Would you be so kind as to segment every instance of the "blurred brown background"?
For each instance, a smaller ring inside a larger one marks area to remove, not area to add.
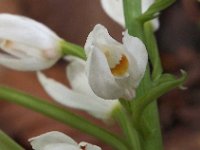
[[[193,0],[180,0],[167,10],[163,12],[160,18],[161,24],[160,29],[156,32],[163,64],[166,72],[178,74],[180,69],[185,69],[189,75],[187,83],[188,90],[185,91],[175,90],[163,96],[159,101],[162,130],[163,131],[165,150],[200,150],[200,68],[200,31],[200,7],[198,3]],[[6,12],[28,16],[45,24],[55,31],[58,35],[67,40],[82,45],[84,45],[87,36],[96,23],[100,23],[106,26],[113,37],[121,41],[121,32],[123,29],[112,21],[104,12],[101,7],[99,0],[16,0],[0,0],[0,12]],[[72,136],[78,141],[84,140],[99,145],[105,150],[112,149],[99,141],[83,134],[71,128],[31,111],[16,105],[0,101],[0,128],[10,135],[27,149],[31,149],[26,139],[38,135],[47,131],[56,130],[62,131]],[[10,70],[0,67],[0,84],[10,86],[50,100],[50,99],[43,90],[36,79],[35,73],[19,72]],[[68,84],[67,80],[64,73],[66,62],[61,61],[51,69],[45,71],[49,76]],[[99,122],[92,118],[90,119]],[[88,115],[84,114],[85,116],[89,117]]]

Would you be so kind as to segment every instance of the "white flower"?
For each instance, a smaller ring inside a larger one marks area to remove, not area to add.
[[[110,17],[115,21],[121,25],[121,26],[125,27],[125,21],[123,5],[123,0],[101,0],[101,3],[104,10],[107,14]],[[142,6],[142,11],[143,13],[156,1],[154,0],[141,0]],[[154,28],[154,30],[157,30],[159,27],[159,23],[158,19],[153,19],[152,22],[152,24]]]
[[[101,150],[101,148],[95,145],[89,144],[91,143],[84,142],[80,142],[79,144],[76,142],[70,137],[60,132],[56,131],[51,131],[36,137],[29,139],[29,143],[30,142],[33,149],[36,150]]]
[[[145,72],[148,59],[147,52],[145,46],[141,40],[135,37],[130,36],[126,31],[122,40],[123,44],[118,42],[110,36],[106,28],[101,25],[96,25],[89,35],[86,42],[85,46],[85,50],[87,57],[87,63],[86,70],[89,83],[90,86],[96,95],[105,99],[116,99],[120,98],[131,99],[135,96],[135,90],[137,87]]]
[[[87,63],[79,58],[71,56],[72,57],[68,56],[66,57],[70,62],[66,69],[67,77],[69,80],[72,89],[70,89],[62,84],[52,79],[45,77],[45,75],[40,72],[38,72],[38,78],[41,84],[48,94],[56,101],[66,106],[83,110],[87,112],[97,118],[102,119],[106,121],[111,118],[112,112],[119,104],[118,100],[114,101],[107,101],[103,99],[96,96],[91,89],[88,83],[88,81],[85,72],[85,64]]]
[[[7,14],[0,14],[0,48],[6,53],[0,53],[0,65],[13,69],[23,71],[32,71],[44,69],[51,67],[61,56],[61,51],[59,48],[59,43],[61,40],[56,34],[44,25],[29,18],[15,15]]]

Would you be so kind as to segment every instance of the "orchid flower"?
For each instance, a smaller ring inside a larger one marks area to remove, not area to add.
[[[61,57],[61,51],[59,48],[59,42],[62,40],[56,34],[44,25],[29,18],[15,15],[7,14],[0,14],[0,47],[3,51],[0,55],[0,64],[8,68],[16,70],[25,71],[32,71],[44,69],[48,68],[55,64],[57,60]]]
[[[48,78],[43,74],[40,72],[37,73],[39,81],[48,94],[56,101],[66,106],[74,108],[83,110],[87,112],[95,117],[106,121],[110,119],[113,110],[118,106],[119,106],[119,102],[117,100],[115,101],[107,101],[101,98],[96,96],[91,89],[88,83],[87,76],[86,78],[85,70],[86,62],[77,57],[69,56],[65,57],[70,63],[67,67],[66,69],[67,77],[69,80],[72,89],[70,89],[62,84],[52,79]]]
[[[36,137],[29,139],[29,143],[30,142],[33,149],[36,150],[101,150],[101,148],[95,145],[89,144],[91,143],[84,142],[80,142],[79,144],[70,137],[60,132],[56,131],[51,131]]]
[[[129,35],[127,31],[123,34],[124,36],[122,40],[123,44],[118,42],[110,36],[107,30],[104,26],[100,25],[96,25],[89,35],[86,42],[85,47],[85,51],[87,58],[86,71],[89,84],[92,89],[96,95],[104,99],[113,99],[124,98],[130,100],[135,97],[135,91],[141,80],[145,72],[148,60],[147,51],[144,44],[139,38],[135,37]]]
[[[124,27],[125,27],[125,21],[123,5],[123,0],[101,0],[101,3],[104,10],[110,18],[111,18],[119,24]],[[142,13],[143,13],[156,1],[154,0],[141,0],[142,8]],[[159,28],[159,22],[157,18],[151,21],[155,31],[156,30]]]

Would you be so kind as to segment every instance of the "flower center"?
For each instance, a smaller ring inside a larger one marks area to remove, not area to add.
[[[106,58],[110,69],[112,74],[115,76],[119,77],[124,76],[127,72],[129,65],[129,61],[127,57],[124,52],[123,48],[119,47],[106,47],[102,48],[102,50]]]
[[[127,57],[124,55],[123,54],[119,62],[119,63],[112,68],[110,68],[113,75],[116,76],[122,76],[127,72],[129,64],[128,61]]]

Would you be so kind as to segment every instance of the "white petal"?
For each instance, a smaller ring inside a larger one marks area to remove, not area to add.
[[[146,10],[147,12],[147,9],[156,1],[154,0],[142,0],[142,12],[143,14]]]
[[[19,59],[8,56],[9,55],[0,54],[0,64],[8,68],[21,71],[32,71],[39,70],[50,67],[52,65],[55,63],[55,60],[53,60],[47,61],[35,58],[29,58]]]
[[[66,135],[60,132],[54,131],[50,132],[49,132],[33,138],[29,139],[29,141],[31,144],[33,149],[36,150],[48,150],[44,147],[48,147],[48,145],[59,144],[67,144],[73,146],[77,146],[77,144],[73,139]],[[57,149],[53,149],[51,150],[56,150]],[[52,149],[48,149],[50,150]]]
[[[159,20],[160,19],[156,18],[151,21],[151,22],[153,26],[154,31],[158,30],[160,26]]]
[[[102,99],[98,97],[97,97],[92,90],[88,82],[88,81],[85,70],[86,64],[86,62],[79,58],[78,57],[66,56],[65,58],[71,62],[67,65],[66,70],[67,77],[69,80],[71,86],[73,90],[74,91],[81,94],[93,97],[96,99]],[[104,99],[101,100],[104,101]]]
[[[129,54],[130,58],[131,56],[130,63],[131,63],[130,66],[132,66],[131,70],[129,70],[130,76],[131,76],[133,81],[137,83],[134,84],[137,86],[140,81],[143,77],[144,74],[146,70],[146,66],[148,61],[148,56],[146,48],[144,44],[139,38],[135,37],[129,35],[127,31],[124,34],[123,41],[125,48]]]
[[[34,149],[37,150],[80,150],[78,146],[71,145],[62,143],[57,143],[59,144],[50,144],[44,147],[44,149]]]
[[[100,150],[102,149],[98,146],[85,142],[80,142],[79,144],[80,148],[81,146],[85,146],[87,148],[84,150]]]
[[[71,90],[60,83],[54,80],[46,78],[43,73],[38,72],[37,74],[40,82],[46,91],[53,99],[62,104],[66,106],[74,108],[83,110],[98,118],[102,119],[106,119],[110,117],[112,110],[118,105],[118,101],[106,101],[102,99],[95,96],[90,96],[79,93]]]
[[[108,49],[113,50],[113,51],[117,49],[121,49],[122,47],[121,48],[121,43],[120,43],[114,39],[109,35],[108,31],[103,25],[99,24],[97,24],[89,34],[86,41],[84,48],[86,55],[90,55],[88,54],[94,49],[92,48],[97,47],[101,50]]]
[[[101,3],[104,10],[107,14],[110,17],[115,21],[121,25],[121,26],[125,27],[125,21],[123,13],[123,7],[122,7],[123,5],[122,0],[101,0]]]
[[[104,54],[101,51],[94,48],[88,57],[87,62],[87,69],[86,67],[88,79],[90,86],[96,95],[105,99],[115,99],[120,98],[123,94],[123,88],[120,87],[115,80],[115,79],[111,72]]]

